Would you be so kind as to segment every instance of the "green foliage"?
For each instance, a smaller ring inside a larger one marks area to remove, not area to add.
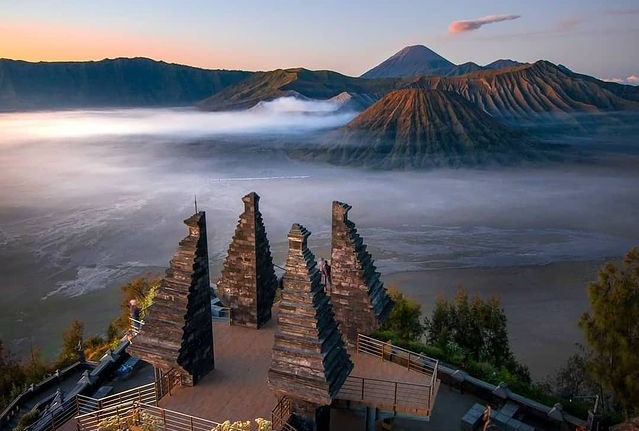
[[[639,408],[639,250],[635,248],[628,252],[621,267],[611,263],[606,264],[599,274],[597,281],[590,284],[588,288],[590,310],[582,315],[579,325],[583,331],[588,345],[592,352],[586,362],[587,368],[601,385],[612,392],[622,408],[626,419]]]
[[[31,348],[31,353],[29,359],[21,365],[24,372],[26,385],[37,382],[43,379],[47,374],[51,372],[52,366],[50,363],[43,359],[39,347]]]
[[[27,427],[37,421],[40,416],[40,412],[36,407],[23,415],[18,422],[17,426],[12,431],[23,431]]]
[[[115,338],[119,339],[124,331],[129,328],[129,319],[130,315],[129,302],[133,299],[137,300],[143,318],[146,310],[152,303],[154,297],[160,284],[160,278],[143,277],[139,277],[131,281],[120,287],[122,298],[120,309],[120,315],[109,326],[108,331],[108,337],[111,341]]]
[[[412,341],[416,341],[422,336],[424,329],[421,323],[421,305],[408,298],[397,288],[389,287],[388,292],[394,304],[389,316],[384,324],[382,329],[392,332],[402,339]]]
[[[437,302],[430,319],[426,318],[427,341],[454,356],[462,356],[469,360],[493,364],[498,367],[504,366],[510,370],[529,380],[528,371],[516,362],[510,349],[507,330],[507,318],[498,298],[492,297],[485,301],[477,295],[471,299],[463,289],[459,289],[454,300],[450,301],[440,297]]]
[[[99,360],[109,348],[108,340],[105,340],[103,337],[96,335],[89,337],[84,343],[84,347],[85,353],[87,359],[95,361]]]
[[[68,329],[63,333],[63,348],[58,358],[56,365],[57,368],[63,368],[77,361],[79,348],[83,348],[83,339],[84,325],[78,319],[73,319]]]
[[[491,363],[469,360],[464,356],[450,350],[416,341],[409,341],[402,339],[396,334],[391,331],[380,330],[371,335],[375,338],[390,342],[394,345],[440,360],[452,367],[458,367],[475,377],[495,385],[505,381],[511,390],[517,393],[549,406],[561,402],[567,412],[581,418],[586,418],[588,406],[583,403],[566,403],[566,400],[553,395],[549,384],[532,383],[529,378],[520,376],[520,372],[513,372],[504,366],[498,367]]]
[[[5,406],[9,403],[15,392],[16,387],[22,385],[26,377],[21,364],[11,357],[11,354],[4,347],[2,340],[0,340],[0,410],[3,410]]]

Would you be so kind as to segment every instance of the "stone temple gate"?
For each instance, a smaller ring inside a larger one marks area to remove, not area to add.
[[[222,269],[221,277],[217,283],[218,294],[225,305],[231,308],[230,319],[232,325],[236,325],[260,328],[271,319],[271,310],[277,287],[277,281],[266,232],[259,209],[259,196],[253,191],[242,198],[245,208],[240,217]]]
[[[325,407],[330,405],[349,375],[353,367],[334,316],[329,298],[320,282],[320,274],[313,255],[307,246],[307,238],[311,233],[299,224],[294,224],[288,234],[289,246],[286,269],[273,350],[271,367],[268,373],[269,383],[279,397],[287,396],[291,399],[293,411],[302,429],[313,429],[320,423],[326,421],[327,412]]]
[[[331,270],[332,278],[330,289],[334,312],[346,341],[351,345],[357,342],[358,334],[370,335],[381,326],[392,309],[393,304],[380,278],[380,273],[376,271],[373,259],[362,239],[358,233],[354,223],[348,219],[348,213],[352,206],[341,202],[333,201],[332,208]]]
[[[161,372],[167,373],[175,369],[180,374],[183,385],[193,386],[214,367],[213,337],[211,322],[211,305],[209,267],[205,212],[198,212],[183,222],[188,226],[189,233],[180,243],[177,251],[172,259],[155,297],[143,325],[127,350],[132,355],[152,364]]]

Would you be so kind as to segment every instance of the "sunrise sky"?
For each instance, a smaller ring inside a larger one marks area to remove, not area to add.
[[[350,75],[359,75],[407,45],[424,44],[455,63],[470,61],[484,64],[499,58],[510,58],[522,61],[545,59],[568,66],[575,71],[634,84],[639,83],[639,4],[636,0],[560,0],[512,1],[470,0],[322,1],[274,0],[236,1],[112,0],[103,2],[38,0],[24,1],[0,0],[0,57],[36,61],[83,60],[139,56],[209,68],[257,70],[302,66],[312,69],[329,69]]]

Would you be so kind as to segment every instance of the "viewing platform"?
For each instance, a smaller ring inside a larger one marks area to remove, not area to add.
[[[160,400],[159,406],[168,409],[214,421],[236,420],[248,420],[260,417],[271,420],[271,412],[279,401],[268,385],[267,376],[270,364],[279,308],[276,303],[272,310],[273,318],[259,330],[240,326],[233,326],[221,321],[213,322],[217,366],[194,387],[180,387]],[[439,384],[436,378],[436,368],[422,365],[426,357],[365,337],[368,343],[358,343],[361,351],[351,356],[354,368],[339,392],[335,404],[338,408],[353,405],[373,407],[388,412],[427,418],[432,412]],[[382,344],[386,346],[382,359]],[[406,362],[410,354],[410,361]]]

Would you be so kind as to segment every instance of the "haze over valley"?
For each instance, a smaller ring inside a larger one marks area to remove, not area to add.
[[[0,201],[0,256],[6,264],[0,269],[0,281],[6,301],[2,302],[0,334],[18,353],[40,344],[49,352],[56,348],[55,336],[68,324],[69,315],[59,310],[72,310],[93,331],[103,330],[119,300],[117,286],[141,273],[161,273],[184,231],[181,221],[192,213],[195,194],[200,208],[207,211],[212,277],[216,279],[242,205],[240,197],[252,190],[258,192],[276,263],[283,264],[286,250],[286,234],[292,222],[301,221],[313,232],[310,244],[317,256],[328,256],[331,201],[340,199],[353,205],[352,216],[376,258],[377,265],[389,284],[397,283],[419,298],[427,289],[426,310],[436,293],[452,295],[460,276],[469,290],[492,291],[476,274],[467,280],[457,272],[445,277],[450,268],[507,271],[512,267],[531,268],[528,280],[540,271],[565,273],[564,261],[587,266],[591,277],[601,261],[619,256],[639,240],[637,224],[639,201],[636,148],[626,144],[634,136],[631,128],[617,137],[604,134],[578,142],[551,134],[554,144],[567,143],[570,152],[587,153],[585,159],[527,165],[403,171],[338,166],[291,157],[291,152],[351,121],[358,113],[332,102],[287,98],[276,99],[249,110],[230,112],[204,112],[193,109],[117,109],[105,110],[12,113],[0,114],[0,181],[4,186]],[[512,335],[515,353],[524,355],[531,320],[539,319],[547,298],[528,304],[524,314],[516,299],[527,288],[519,283],[500,293],[513,326],[521,331]],[[582,274],[561,276],[568,306],[545,315],[544,320],[577,318],[585,306]],[[550,360],[565,358],[573,348],[565,340],[580,341],[577,327],[564,327],[546,340],[551,357],[533,358],[532,373],[543,375]]]

